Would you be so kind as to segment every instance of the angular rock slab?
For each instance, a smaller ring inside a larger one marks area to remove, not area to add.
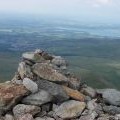
[[[114,89],[106,89],[102,92],[102,96],[106,103],[108,103],[112,105],[119,106],[120,106],[120,92]]]
[[[52,102],[53,98],[52,95],[51,95],[47,92],[43,90],[38,90],[40,91],[34,94],[32,94],[26,97],[22,100],[22,103],[27,104],[35,105],[40,106],[46,103],[51,102]]]
[[[47,80],[43,80],[39,79],[37,82],[39,90],[40,89],[41,91],[41,89],[46,91],[51,94],[54,98],[54,102],[58,103],[61,102],[65,101],[69,99],[69,97],[61,85],[56,84],[48,81]]]
[[[35,82],[28,78],[24,78],[23,80],[23,84],[26,88],[27,89],[33,93],[36,93],[38,90],[38,86]]]
[[[1,113],[5,112],[10,109],[16,104],[18,103],[16,102],[19,102],[23,96],[28,95],[29,91],[22,85],[15,84],[9,83],[3,83],[1,84],[0,85],[0,113],[3,114]]]
[[[79,117],[85,108],[86,106],[87,105],[83,102],[81,102],[73,100],[68,100],[70,101],[67,101],[61,104],[55,111],[55,115],[58,116],[63,119],[70,119]]]
[[[37,53],[33,52],[25,52],[27,53],[23,53],[22,56],[23,58],[29,60],[33,62],[41,62],[45,60],[42,56]]]
[[[74,90],[65,86],[62,86],[65,91],[69,97],[73,98],[72,99],[84,102],[85,100],[85,96],[83,94],[76,90]]]
[[[54,82],[60,83],[64,83],[68,82],[68,81],[67,77],[57,71],[58,70],[53,69],[52,65],[51,65],[47,63],[36,63],[33,67],[33,72],[41,78],[46,79],[44,80],[48,80]]]
[[[21,117],[26,114],[30,114],[34,116],[35,115],[41,111],[40,107],[32,105],[29,105],[20,104],[16,105],[13,109],[13,112],[16,119],[20,118]]]

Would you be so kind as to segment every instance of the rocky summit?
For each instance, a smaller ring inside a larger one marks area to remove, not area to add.
[[[38,49],[31,52],[27,52],[22,54],[22,59],[18,66],[18,68],[12,80],[8,81],[4,83],[0,83],[0,120],[120,120],[120,91],[113,89],[95,89],[85,84],[78,78],[72,73],[67,69],[68,64],[66,60],[60,56],[52,55],[42,50]]]

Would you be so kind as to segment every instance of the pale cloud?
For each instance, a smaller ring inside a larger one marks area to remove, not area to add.
[[[113,0],[89,0],[89,1],[93,7],[98,7],[105,6],[109,6],[113,4],[114,3]]]

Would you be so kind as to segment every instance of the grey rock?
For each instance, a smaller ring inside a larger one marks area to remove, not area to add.
[[[33,116],[30,114],[24,114],[24,115],[17,119],[20,120],[34,120]]]
[[[79,117],[82,113],[85,108],[86,104],[83,102],[81,102],[73,100],[68,100],[70,101],[67,101],[63,103],[56,109],[55,110],[55,115],[63,119],[70,119]]]
[[[111,115],[120,114],[120,107],[112,106],[103,106],[103,108],[104,112],[105,112]]]
[[[23,59],[25,59],[26,61],[26,59],[33,62],[37,63],[38,62],[44,62],[46,60],[52,60],[53,58],[53,56],[49,54],[44,51],[40,50],[36,50],[35,52],[27,52],[22,54]]]
[[[120,120],[120,114],[116,114],[115,116],[115,120]]]
[[[92,88],[88,86],[87,87],[82,89],[83,94],[90,96],[91,98],[95,98],[96,94],[96,91]]]
[[[33,72],[32,74],[30,66],[26,65],[25,62],[21,62],[20,64],[19,62],[18,71],[19,74],[22,80],[23,79],[26,77],[33,78]]]
[[[108,89],[104,90],[104,92],[102,94],[102,96],[106,103],[108,103],[112,105],[119,106],[120,106],[120,92],[114,89]]]
[[[40,78],[37,82],[39,89],[45,90],[46,91],[51,94],[54,98],[54,102],[58,103],[61,102],[65,101],[69,99],[69,97],[64,90],[62,86],[48,81],[46,80],[41,80]]]
[[[94,111],[97,106],[96,99],[94,99],[92,100],[87,103],[87,107],[90,111]]]
[[[98,114],[100,115],[103,114],[103,110],[101,105],[97,103],[96,104],[96,99],[94,99],[92,100],[87,103],[87,107],[89,111],[89,112],[93,112],[94,111]]]
[[[48,103],[41,106],[42,111],[44,111],[48,112],[52,110],[52,104],[50,103]]]
[[[64,58],[63,58],[60,56],[54,56],[53,61],[52,59],[51,63],[59,67],[65,67],[66,69],[67,63]]]
[[[23,80],[23,84],[27,89],[33,93],[36,93],[38,90],[38,86],[35,82],[28,78],[24,78]]]
[[[110,120],[110,116],[108,115],[104,115],[100,117],[96,120]]]
[[[20,84],[18,85],[23,84],[22,80],[15,80],[14,83],[16,84]]]
[[[67,77],[62,74],[58,71],[53,68],[51,64],[45,63],[36,63],[33,67],[33,72],[41,78],[46,79],[44,80],[48,80],[54,82],[60,83],[64,83],[68,82],[68,81]]]
[[[16,119],[17,117],[17,119],[26,114],[30,114],[34,116],[35,115],[41,111],[40,107],[32,105],[29,105],[20,104],[16,105],[13,109],[13,112]]]
[[[93,112],[87,115],[83,116],[81,116],[79,120],[95,120],[98,116],[98,115],[94,110]]]
[[[4,120],[15,120],[13,116],[14,115],[8,114],[6,114],[4,118]]]
[[[80,79],[77,78],[73,76],[68,77],[69,81],[68,79],[68,84],[70,88],[77,90],[79,90],[81,82]]]
[[[47,92],[43,90],[39,90],[37,93],[29,95],[30,96],[25,97],[22,101],[22,103],[27,104],[36,105],[40,106],[46,103],[51,102],[52,102],[53,98],[52,95],[51,95]]]
[[[33,52],[25,52],[27,53],[23,53],[22,56],[24,59],[31,60],[31,61],[35,59],[34,58],[35,53]]]
[[[38,117],[34,119],[37,120],[54,120],[56,119],[48,117],[44,117],[42,118]]]

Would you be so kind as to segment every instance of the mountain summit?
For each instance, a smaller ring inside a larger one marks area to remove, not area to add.
[[[68,67],[67,69],[68,64],[66,60],[60,56],[56,56],[39,49],[38,49],[33,52],[27,52],[22,54],[22,59],[19,64],[18,69],[14,76],[12,80],[0,84],[0,113],[1,117],[0,120],[67,120],[108,120],[112,119],[113,120],[120,120],[120,92],[114,89],[95,89],[83,83],[81,79],[77,78],[74,74],[69,72]]]

